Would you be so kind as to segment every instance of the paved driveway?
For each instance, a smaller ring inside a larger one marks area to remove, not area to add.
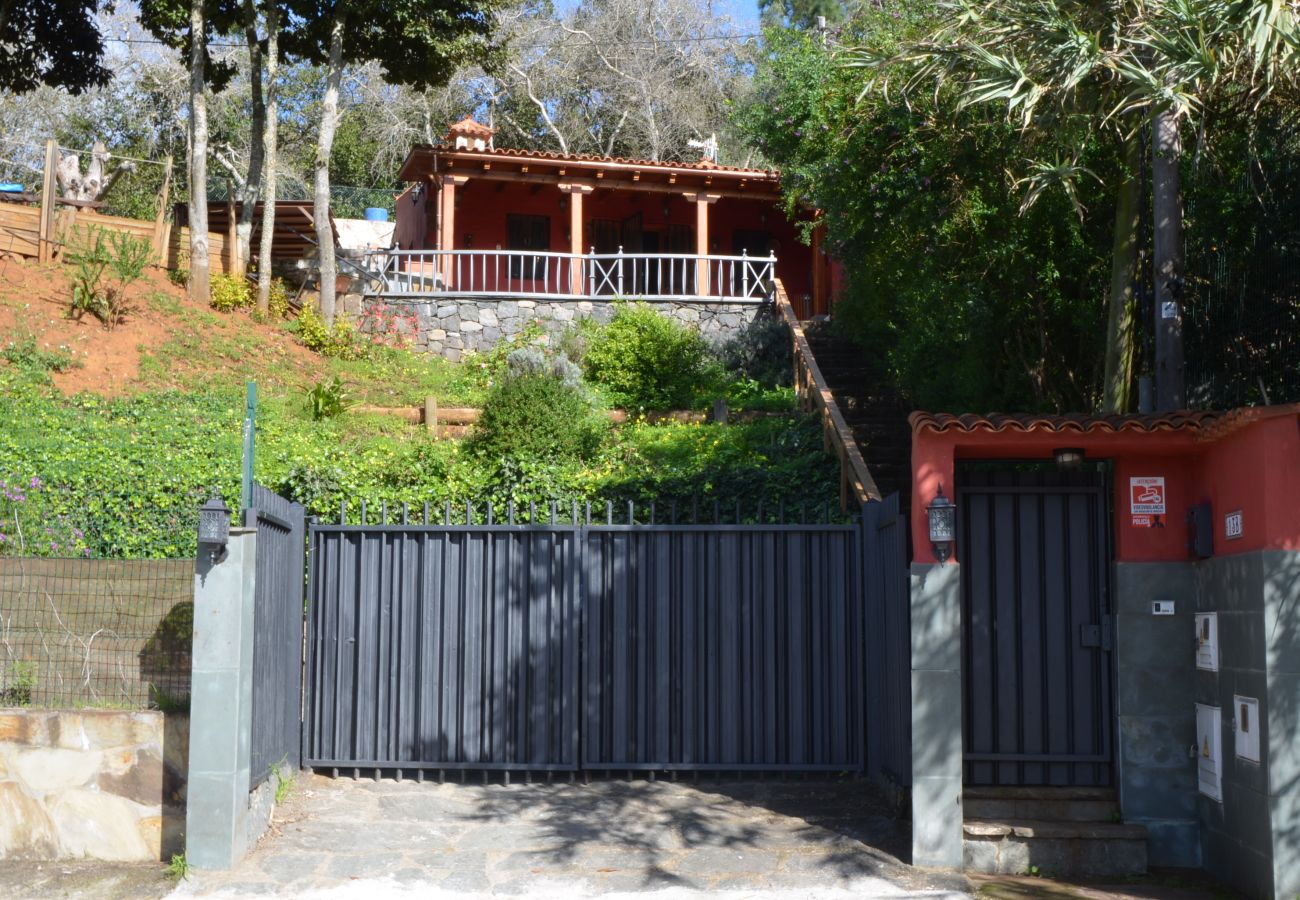
[[[653,891],[682,896],[705,892],[736,892],[735,896],[838,897],[961,897],[962,880],[912,870],[897,859],[909,840],[876,788],[861,782],[735,782],[595,781],[591,784],[475,785],[355,781],[303,775],[271,832],[235,872],[198,874],[180,887],[180,893],[205,895],[266,894],[325,897],[369,897],[406,894],[575,897]]]

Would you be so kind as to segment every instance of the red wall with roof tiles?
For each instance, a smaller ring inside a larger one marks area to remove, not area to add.
[[[911,522],[915,562],[935,562],[928,539],[925,507],[931,502],[941,481],[950,499],[956,461],[974,459],[1051,459],[1054,448],[1082,447],[1089,458],[1113,461],[1113,486],[1115,555],[1118,561],[1176,561],[1189,559],[1187,513],[1194,504],[1211,502],[1215,555],[1227,555],[1265,549],[1300,549],[1300,418],[1292,412],[1251,422],[1216,438],[1196,442],[1194,430],[1144,432],[1049,432],[922,430],[913,434],[913,485]],[[1167,511],[1163,527],[1134,527],[1129,508],[1129,477],[1165,476]],[[1224,514],[1237,510],[1243,513],[1243,537],[1226,540]]]

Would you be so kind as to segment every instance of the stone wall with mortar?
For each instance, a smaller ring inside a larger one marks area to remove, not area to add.
[[[537,300],[518,298],[438,298],[411,300],[384,300],[352,294],[342,296],[340,307],[344,315],[364,332],[395,330],[417,349],[438,354],[455,362],[467,351],[484,352],[501,340],[515,337],[534,321],[550,333],[562,331],[578,319],[590,318],[603,323],[611,320],[616,304],[611,299]],[[659,311],[693,327],[712,343],[719,344],[744,331],[766,305],[762,302],[665,301],[646,301]]]
[[[0,709],[0,858],[38,860],[87,858],[120,861],[158,861],[183,850],[184,805],[188,750],[188,718],[154,711],[72,711]]]

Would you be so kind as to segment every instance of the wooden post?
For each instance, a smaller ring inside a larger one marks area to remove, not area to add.
[[[46,141],[46,149],[43,176],[40,218],[38,228],[38,261],[47,262],[52,260],[54,253],[53,241],[54,233],[54,214],[57,191],[57,185],[55,173],[58,154],[57,144],[52,138]]]
[[[825,225],[819,223],[814,228],[812,234],[811,248],[812,266],[812,314],[817,315],[829,312],[827,307],[826,274],[826,259],[824,251]]]
[[[437,430],[438,405],[435,397],[431,396],[425,398],[424,411],[424,418],[426,429],[430,436],[436,439],[438,435]]]
[[[173,157],[169,155],[165,160],[162,186],[160,191],[157,210],[152,235],[152,240],[156,258],[156,265],[165,267],[167,262],[168,248],[167,206],[170,192],[170,185],[173,167]]]

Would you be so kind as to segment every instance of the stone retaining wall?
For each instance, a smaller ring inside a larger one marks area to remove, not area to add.
[[[350,294],[342,297],[340,306],[345,317],[359,324],[361,331],[395,330],[412,340],[414,347],[457,361],[465,351],[484,352],[501,340],[514,337],[535,321],[551,334],[564,330],[576,320],[590,318],[603,323],[613,317],[616,302],[610,299],[584,300],[534,300],[515,298],[447,298],[408,300],[385,300]],[[696,328],[710,341],[719,344],[742,332],[764,309],[763,302],[648,301],[655,309]]]
[[[123,861],[155,861],[183,851],[184,798],[188,751],[188,718],[154,711],[68,711],[0,709],[0,858],[40,860],[83,858]]]

